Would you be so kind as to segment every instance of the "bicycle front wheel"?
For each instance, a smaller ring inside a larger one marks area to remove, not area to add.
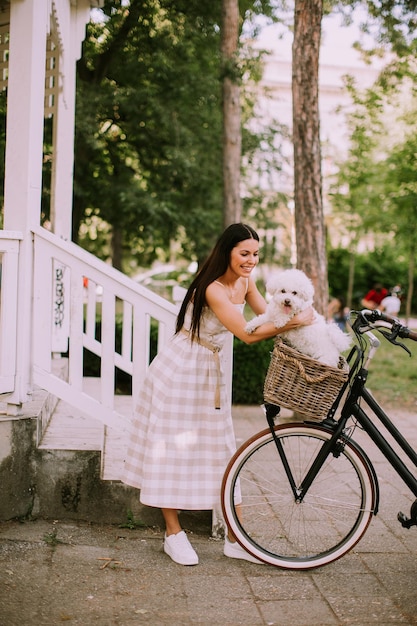
[[[235,454],[227,467],[222,484],[222,503],[224,517],[239,543],[252,555],[265,562],[282,568],[298,570],[313,568],[327,564],[341,557],[357,543],[367,529],[373,514],[376,500],[376,487],[369,461],[353,442],[342,440],[336,453],[328,456],[302,501],[298,502],[291,486],[271,432],[266,429],[245,442]],[[281,443],[297,489],[322,446],[331,436],[331,431],[319,425],[295,424],[275,426],[276,435]]]

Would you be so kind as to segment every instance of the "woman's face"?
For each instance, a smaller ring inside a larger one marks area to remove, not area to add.
[[[232,250],[230,256],[229,266],[232,271],[240,277],[248,277],[259,262],[259,242],[255,239],[249,239],[239,242]]]

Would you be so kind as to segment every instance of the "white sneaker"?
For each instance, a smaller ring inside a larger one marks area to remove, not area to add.
[[[179,533],[167,536],[165,533],[163,548],[165,553],[175,562],[182,565],[194,565],[198,564],[198,557],[195,551],[191,545],[184,531],[180,531]]]
[[[224,552],[223,550],[224,555],[230,558],[233,558],[245,560],[258,564],[264,564],[263,562],[254,557],[241,547],[239,543],[235,542],[231,542],[226,536],[224,547]]]

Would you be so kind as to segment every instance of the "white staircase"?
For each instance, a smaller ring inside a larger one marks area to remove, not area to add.
[[[102,517],[101,500],[89,499],[91,493],[98,493],[112,501],[107,514],[117,519],[127,510],[139,506],[136,491],[120,483],[128,440],[129,423],[133,413],[133,403],[154,354],[159,351],[174,333],[178,306],[160,297],[72,243],[59,238],[42,228],[32,229],[33,279],[29,323],[31,337],[27,342],[31,349],[21,351],[22,361],[17,369],[18,373],[23,371],[28,381],[26,397],[18,403],[18,398],[3,396],[0,408],[0,420],[11,420],[14,406],[16,419],[36,418],[36,442],[40,451],[51,451],[38,457],[33,472],[48,473],[36,495],[38,509],[54,516],[73,515],[96,519]],[[12,302],[16,299],[14,276],[19,235],[10,232],[3,241],[3,263],[2,288]],[[131,377],[131,396],[114,394],[117,370]],[[231,391],[233,342],[230,336],[223,355],[227,386]],[[89,352],[99,361],[100,378],[85,378],[84,358]],[[71,511],[62,498],[62,489],[72,489],[78,509]],[[9,365],[14,360],[9,356],[9,362],[0,362],[0,382],[9,383]],[[223,531],[220,512],[213,510],[213,536]],[[9,315],[2,337],[13,337],[10,328],[14,319]],[[99,477],[94,468],[98,465],[100,469]]]
[[[128,443],[128,430],[125,424],[121,424],[119,428],[106,426],[103,422],[84,413],[63,400],[59,400],[42,434],[38,447],[45,450],[86,451],[99,451],[101,455],[101,479],[111,481],[119,481],[121,477],[126,448]],[[121,415],[125,416],[128,422],[132,413],[132,396],[120,395],[114,395],[114,408]],[[89,394],[97,397],[100,387],[100,378],[84,378],[85,387]]]

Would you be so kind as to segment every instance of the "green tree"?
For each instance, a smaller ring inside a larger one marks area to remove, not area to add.
[[[215,20],[194,10],[197,3],[191,3],[186,15],[182,10],[182,3],[132,0],[127,9],[122,2],[106,2],[103,9],[108,20],[90,24],[83,56],[78,67],[78,100],[76,133],[74,239],[86,210],[106,221],[112,228],[113,265],[122,269],[123,245],[144,264],[151,261],[158,249],[169,250],[170,240],[181,225],[185,231],[192,231],[193,252],[205,249],[211,232],[218,232],[220,225],[221,132],[218,36]]]
[[[384,212],[391,215],[391,228],[395,235],[396,244],[405,251],[408,262],[408,277],[406,307],[406,317],[410,318],[414,288],[415,268],[415,260],[417,252],[417,232],[415,226],[417,221],[417,136],[414,131],[400,144],[395,147],[384,164],[385,180],[386,189],[383,198],[383,207]]]
[[[388,46],[391,51],[400,59],[415,55],[416,45],[416,39],[415,35],[417,28],[417,4],[416,0],[368,0],[360,1],[356,0],[348,4],[355,6],[358,4],[365,4],[369,17],[362,26],[363,30],[376,35],[376,47],[380,50],[381,46]]]
[[[323,0],[295,0],[294,17],[294,33],[292,57],[293,132],[294,160],[294,184],[295,222],[298,266],[310,276],[315,286],[315,299],[318,310],[323,314],[327,308],[328,299],[327,278],[327,268],[323,211],[319,109],[319,55],[321,36],[321,24],[323,12]]]
[[[205,257],[223,224],[222,115],[222,79],[224,75],[220,44],[221,0],[206,4],[193,0],[158,0],[121,2],[106,0],[102,10],[105,18],[89,25],[83,56],[78,65],[78,95],[76,137],[74,219],[73,238],[77,240],[81,222],[86,222],[85,233],[106,239],[108,229],[111,235],[111,252],[106,244],[100,248],[85,235],[82,244],[105,256],[110,255],[115,266],[127,270],[122,259],[129,257],[142,265],[150,263],[157,254],[169,254],[170,244],[174,238],[182,256],[199,260]],[[240,2],[239,30],[254,10],[270,11],[269,2]],[[256,66],[260,61],[243,55],[236,66],[240,76],[260,76]],[[242,130],[242,143],[246,156],[254,152],[259,141],[247,127]],[[253,103],[240,84],[243,120],[250,119]],[[96,227],[104,221],[109,229]]]
[[[416,248],[415,229],[410,226],[415,218],[415,197],[414,193],[416,141],[415,104],[408,113],[405,103],[412,103],[413,74],[409,60],[405,63],[395,57],[383,71],[373,87],[362,94],[358,93],[353,84],[349,85],[356,108],[350,118],[351,146],[348,159],[341,165],[337,179],[337,190],[333,197],[335,210],[339,210],[343,215],[350,242],[351,260],[357,255],[357,247],[369,232],[375,245],[374,257],[376,262],[372,272],[372,282],[379,281],[388,285],[391,277],[391,286],[401,279],[393,277],[393,273],[382,259],[377,262],[378,250],[384,250],[384,259],[391,256],[394,267],[402,277],[407,293],[406,316],[411,314],[415,270],[414,263]],[[405,259],[408,266],[408,275],[404,276],[401,268]],[[352,300],[353,280],[348,289],[348,297]],[[392,255],[387,252],[391,246]],[[408,137],[404,142],[402,136]],[[391,132],[386,132],[388,126]]]

